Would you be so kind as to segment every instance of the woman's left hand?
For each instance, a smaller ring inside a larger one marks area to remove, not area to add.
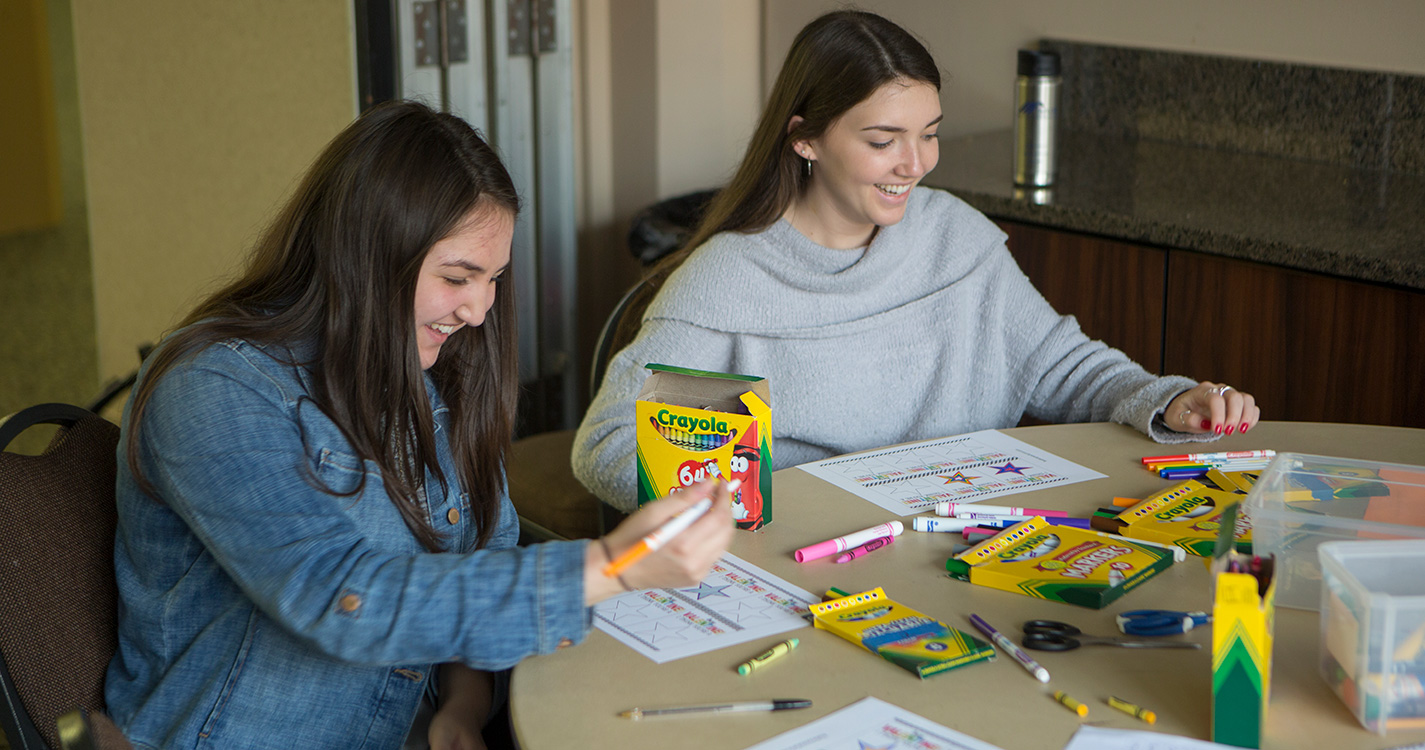
[[[1204,381],[1193,388],[1178,395],[1166,408],[1163,415],[1164,423],[1174,431],[1193,434],[1214,433],[1221,435],[1229,435],[1246,432],[1259,421],[1260,412],[1252,395],[1238,390],[1229,385]]]

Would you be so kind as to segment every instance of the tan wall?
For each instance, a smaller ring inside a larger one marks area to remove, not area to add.
[[[59,150],[60,220],[56,228],[0,235],[0,351],[0,417],[41,402],[85,403],[95,395],[100,385],[96,363],[94,307],[85,200],[83,160],[69,0],[49,0],[43,4],[53,95],[55,130]],[[11,177],[0,172],[0,181]]]
[[[627,250],[626,237],[632,215],[657,200],[716,185],[729,173],[740,156],[761,105],[761,0],[584,0],[575,4],[579,36],[576,51],[579,200],[581,369],[587,367],[594,340],[612,307],[642,271]]]
[[[193,2],[189,0],[71,0],[87,185],[99,373],[105,378],[133,368],[137,344],[155,340],[219,277],[236,269],[250,243],[320,148],[356,114],[350,0],[245,0],[241,2]]]
[[[921,37],[940,66],[944,80],[942,98],[946,119],[940,133],[952,136],[1010,127],[1016,50],[1044,37],[1075,41],[1341,67],[1425,74],[1425,45],[1419,44],[1419,30],[1425,27],[1425,4],[1412,0],[1364,0],[1348,3],[1331,0],[1198,0],[1186,3],[1151,0],[861,0],[857,6],[885,15]],[[767,85],[776,72],[798,29],[817,15],[845,4],[831,0],[775,0],[765,3]]]

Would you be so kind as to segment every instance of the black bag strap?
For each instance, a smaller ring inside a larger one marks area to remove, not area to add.
[[[8,446],[12,440],[29,428],[38,424],[51,424],[70,426],[89,416],[93,416],[93,412],[74,405],[62,403],[46,403],[29,407],[14,414],[0,424],[0,451]]]

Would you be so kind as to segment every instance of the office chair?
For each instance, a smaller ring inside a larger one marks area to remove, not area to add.
[[[96,747],[124,747],[103,742],[117,736],[99,730],[113,726],[102,718],[104,675],[116,647],[116,588],[113,564],[116,511],[114,495],[119,427],[87,410],[64,404],[43,404],[22,410],[0,424],[0,576],[0,688],[0,728],[15,750],[56,750],[63,747],[56,720],[68,711],[82,708],[99,725],[91,735]],[[25,455],[3,451],[23,430],[40,423],[61,425],[42,455]]]

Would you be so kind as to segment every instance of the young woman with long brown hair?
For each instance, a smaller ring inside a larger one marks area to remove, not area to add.
[[[1114,421],[1134,426],[1159,442],[1202,440],[1254,426],[1260,415],[1253,397],[1222,384],[1150,375],[1120,352],[1084,336],[1073,317],[1058,315],[1021,273],[1005,246],[1005,235],[988,219],[947,192],[917,186],[938,160],[940,73],[929,53],[911,34],[885,18],[862,11],[835,11],[810,22],[795,38],[741,164],[683,250],[656,268],[654,282],[661,287],[643,314],[637,339],[612,358],[599,392],[580,427],[572,457],[576,475],[610,505],[631,511],[635,495],[633,403],[650,362],[767,377],[773,393],[774,469],[900,442],[1015,426],[1025,414],[1051,421]]]

